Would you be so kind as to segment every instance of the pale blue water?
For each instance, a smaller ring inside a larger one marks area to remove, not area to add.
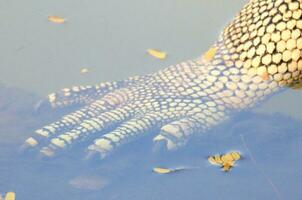
[[[1,0],[0,5],[0,34],[2,39],[0,49],[0,80],[3,84],[0,89],[0,193],[15,191],[18,199],[50,199],[138,199],[156,200],[161,199],[230,199],[234,200],[273,199],[301,200],[302,173],[301,169],[302,123],[301,91],[290,90],[283,94],[278,95],[266,103],[223,124],[200,138],[196,138],[183,150],[171,154],[153,155],[150,136],[123,148],[108,159],[98,163],[87,163],[82,160],[84,153],[79,148],[69,152],[56,159],[43,161],[31,156],[19,156],[18,147],[36,128],[53,121],[63,113],[57,112],[34,113],[33,106],[44,95],[64,87],[81,84],[92,84],[104,81],[121,79],[132,75],[149,73],[180,61],[199,56],[217,37],[220,31],[246,1],[240,0],[222,0],[161,1],[157,0],[105,1],[56,0],[50,1],[31,1]],[[241,151],[244,159],[229,173],[224,173],[207,162],[207,156],[218,153],[225,153],[231,150]],[[184,166],[192,169],[173,174],[161,175],[152,172],[152,168],[157,166],[173,167]],[[146,55],[146,48],[157,48],[168,52],[168,59],[160,61]],[[53,24],[47,21],[47,15],[57,15],[67,18],[67,24]],[[84,66],[91,71],[84,75],[79,72]]]

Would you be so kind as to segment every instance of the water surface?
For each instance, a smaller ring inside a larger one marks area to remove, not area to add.
[[[161,1],[157,0],[103,1],[58,0],[48,1],[30,0],[26,1],[4,0],[0,2],[0,33],[3,38],[0,49],[0,80],[3,84],[0,89],[0,193],[15,191],[18,199],[92,199],[233,199],[300,199],[301,193],[301,134],[302,121],[301,90],[291,90],[276,96],[262,105],[225,123],[199,138],[195,138],[186,148],[173,154],[153,155],[151,138],[145,138],[125,147],[108,159],[99,163],[85,163],[81,158],[85,155],[81,150],[75,150],[52,160],[40,160],[30,156],[20,156],[17,151],[19,146],[36,128],[53,121],[63,113],[56,112],[35,113],[33,108],[36,102],[48,93],[62,88],[80,84],[92,84],[104,81],[121,79],[133,75],[150,73],[169,65],[198,56],[208,48],[218,36],[222,28],[246,2],[242,0],[192,0],[188,1],[174,0]],[[207,156],[218,153],[224,153],[232,150],[240,151],[244,157],[230,173],[225,173],[207,163]],[[152,174],[152,168],[159,165],[169,167],[185,166],[193,169],[167,175]],[[160,61],[148,56],[146,52],[146,48],[157,48],[168,52],[168,59]],[[67,24],[53,24],[47,21],[47,15],[57,15],[67,18]],[[84,75],[79,72],[84,66],[91,71]]]

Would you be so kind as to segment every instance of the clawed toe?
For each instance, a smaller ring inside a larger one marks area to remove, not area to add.
[[[161,152],[172,151],[177,149],[177,145],[170,139],[167,138],[162,135],[157,135],[159,136],[156,136],[153,140],[154,143],[153,148],[155,152]]]
[[[105,145],[103,148],[99,146],[94,145],[90,145],[88,148],[88,152],[85,157],[84,159],[87,161],[91,161],[102,160],[107,157],[111,150],[112,149],[108,146],[107,150]]]
[[[36,113],[42,113],[48,111],[52,109],[52,105],[50,104],[49,100],[45,99],[44,100],[40,100],[39,102],[35,104],[34,109]]]
[[[43,147],[39,152],[38,157],[42,159],[51,158],[55,156],[55,152],[53,148],[49,147]]]

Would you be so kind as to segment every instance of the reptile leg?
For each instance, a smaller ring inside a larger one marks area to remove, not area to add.
[[[234,20],[226,26],[219,38],[209,50],[199,58],[180,63],[174,66],[168,67],[153,74],[131,78],[118,82],[107,83],[101,86],[90,87],[77,91],[67,89],[51,96],[48,101],[55,107],[66,106],[76,104],[85,104],[81,109],[65,116],[60,120],[37,130],[35,135],[26,140],[25,146],[38,148],[41,153],[50,156],[54,155],[57,151],[68,147],[72,148],[77,141],[82,141],[86,138],[97,138],[93,144],[88,147],[89,154],[100,154],[101,158],[105,157],[122,144],[134,140],[138,136],[155,132],[154,142],[164,142],[166,150],[174,150],[184,145],[190,136],[197,133],[203,133],[220,123],[232,114],[249,108],[288,87],[301,87],[302,77],[302,2],[298,0],[250,0],[238,14]],[[41,141],[36,137],[37,135],[46,139],[47,143]]]

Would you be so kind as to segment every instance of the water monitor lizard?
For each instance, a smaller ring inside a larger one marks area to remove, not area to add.
[[[96,139],[87,148],[88,155],[97,155],[102,159],[122,144],[149,133],[154,135],[153,143],[162,143],[167,150],[174,150],[184,145],[191,135],[203,133],[228,118],[231,114],[251,107],[277,92],[289,87],[295,87],[300,84],[302,75],[302,60],[301,56],[302,48],[302,2],[298,0],[250,0],[242,9],[231,23],[225,27],[219,38],[207,52],[200,57],[171,66],[149,75],[133,77],[120,81],[102,83],[94,86],[83,86],[68,88],[50,95],[46,101],[54,108],[61,108],[72,105],[82,105],[80,109],[64,116],[59,120],[35,131],[34,135],[26,140],[23,148],[35,149],[45,156],[53,156],[60,151],[72,147],[76,143],[92,137]]]

